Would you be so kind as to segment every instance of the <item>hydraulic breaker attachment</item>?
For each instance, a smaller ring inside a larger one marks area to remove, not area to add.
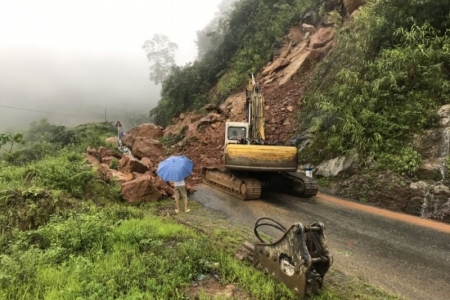
[[[300,223],[296,223],[287,229],[277,222],[267,217],[262,217],[256,221],[254,229],[255,235],[262,243],[251,244],[247,242],[244,244],[245,248],[251,252],[249,259],[253,261],[254,266],[267,274],[271,275],[298,294],[300,299],[320,292],[323,285],[324,277],[332,263],[332,257],[325,242],[325,228],[323,223],[317,222],[309,226],[305,226]],[[266,243],[260,236],[258,228],[262,226],[269,226],[277,229],[283,232],[283,236],[279,240],[272,243]]]

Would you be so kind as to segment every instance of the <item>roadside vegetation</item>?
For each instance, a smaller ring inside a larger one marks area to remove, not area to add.
[[[310,161],[318,162],[345,154],[356,154],[363,158],[372,157],[375,169],[389,169],[400,174],[412,176],[420,165],[422,158],[413,145],[413,136],[437,125],[436,111],[438,107],[450,103],[450,30],[449,2],[444,0],[407,1],[391,0],[381,1],[368,1],[363,10],[358,13],[353,21],[340,29],[337,39],[337,45],[325,61],[317,67],[304,101],[307,105],[299,112],[299,120],[302,130],[308,129],[316,133],[315,141],[303,156]]]
[[[70,129],[52,125],[43,120],[24,133],[24,144],[14,152],[8,153],[0,159],[0,299],[189,299],[193,281],[198,283],[207,278],[215,278],[223,286],[230,284],[236,286],[239,292],[234,299],[296,299],[292,291],[253,268],[249,262],[236,260],[234,256],[252,231],[231,224],[223,217],[193,202],[191,213],[172,216],[167,212],[173,208],[171,199],[138,205],[130,205],[122,201],[119,188],[113,183],[107,184],[100,179],[95,170],[85,162],[83,155],[88,145],[101,146],[106,137],[114,135],[115,131],[111,124],[106,123],[81,125]],[[387,299],[396,299],[372,287],[369,292],[363,281],[354,281],[333,270],[323,293],[311,299],[376,299],[380,295]],[[199,299],[225,299],[219,292],[215,293],[199,292]],[[62,139],[56,139],[52,129],[60,132]]]

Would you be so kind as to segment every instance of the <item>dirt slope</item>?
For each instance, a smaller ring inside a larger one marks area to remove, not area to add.
[[[256,78],[261,87],[265,102],[266,138],[269,143],[281,141],[285,145],[296,134],[296,114],[302,104],[301,99],[311,72],[311,66],[316,62],[322,59],[331,48],[334,42],[334,29],[330,27],[319,28],[312,33],[310,27],[307,32],[298,26],[291,29],[284,42],[284,46],[279,50],[277,55],[260,73],[256,74]],[[191,113],[183,114],[173,120],[173,124],[165,128],[164,137],[169,139],[184,131],[184,138],[179,142],[171,146],[171,154],[184,154],[195,162],[194,175],[189,178],[190,183],[200,183],[200,170],[205,166],[221,165],[223,161],[223,150],[225,121],[246,121],[245,102],[245,88],[231,96],[220,106],[210,105],[206,106],[207,115],[199,115]]]

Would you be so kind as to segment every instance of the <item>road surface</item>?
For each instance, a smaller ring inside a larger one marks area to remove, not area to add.
[[[318,221],[325,223],[327,242],[334,258],[333,267],[347,274],[364,277],[371,284],[379,286],[392,293],[406,299],[428,299],[445,300],[450,299],[450,225],[443,224],[414,217],[374,208],[322,194],[309,199],[304,199],[282,194],[266,194],[259,200],[243,201],[204,185],[199,185],[191,199],[213,210],[221,211],[232,222],[237,222],[252,229],[257,218],[264,216],[270,217],[288,227],[297,222],[308,224]],[[277,231],[266,231],[270,235],[280,237]]]

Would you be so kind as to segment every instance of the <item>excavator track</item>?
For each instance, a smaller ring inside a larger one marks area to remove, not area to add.
[[[223,168],[206,167],[202,171],[202,179],[204,183],[231,195],[241,199],[246,200],[259,199],[261,192],[261,184],[259,180],[252,178],[243,178],[236,176],[232,173]]]
[[[304,174],[295,172],[283,172],[285,173],[281,173],[284,178],[288,178],[293,181],[293,193],[301,197],[306,198],[312,197],[317,195],[319,188],[318,184],[317,183],[313,178],[309,177]]]

